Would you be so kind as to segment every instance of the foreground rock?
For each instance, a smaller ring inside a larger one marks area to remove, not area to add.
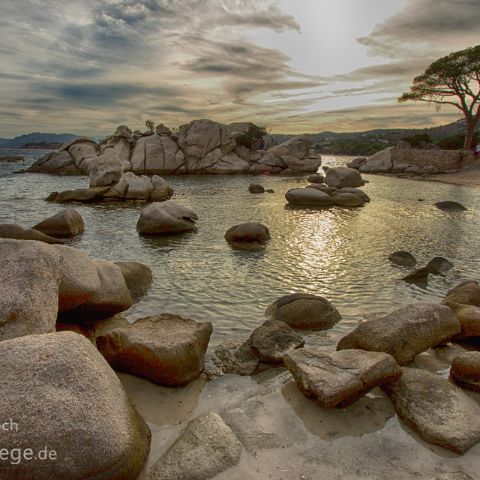
[[[326,174],[325,179],[325,183],[330,187],[340,188],[351,187],[355,188],[363,185],[364,183],[360,173],[356,170],[345,166],[338,167],[329,168]]]
[[[292,375],[301,391],[308,397],[316,397],[322,407],[327,408],[338,406],[344,407],[354,402],[366,394],[374,387],[397,380],[402,375],[402,371],[393,358],[389,354],[374,352],[368,352],[361,350],[346,350],[333,353],[329,355],[312,348],[305,348],[287,353],[284,358],[285,365]]]
[[[231,429],[217,413],[210,412],[192,420],[163,456],[159,459],[150,472],[149,480],[207,480],[234,466],[239,462],[241,453],[241,444]]]
[[[455,304],[462,304],[471,305],[475,306],[480,307],[480,287],[477,281],[470,280],[461,283],[452,289],[448,291],[443,301],[444,304],[450,306],[455,306]]]
[[[264,324],[254,330],[250,337],[251,347],[260,360],[266,363],[279,364],[283,364],[283,358],[285,354],[291,350],[303,347],[305,342],[302,336],[283,322],[276,320],[267,320]]]
[[[457,202],[453,201],[443,201],[435,204],[436,207],[441,210],[448,211],[464,211],[469,210],[461,204]]]
[[[244,223],[232,227],[226,232],[225,239],[228,243],[236,248],[244,250],[259,250],[264,248],[271,237],[268,227],[259,223]]]
[[[466,352],[461,354],[454,359],[449,373],[456,383],[463,388],[478,392],[480,392],[480,352],[473,351],[471,352]]]
[[[480,418],[478,414],[478,404],[459,388],[431,373],[423,370],[404,368],[402,378],[397,382],[383,386],[385,392],[393,403],[396,412],[403,421],[426,441],[454,451],[458,453],[463,453],[480,441]]]
[[[43,242],[49,244],[61,244],[64,243],[60,240],[52,237],[34,229],[25,229],[19,225],[13,224],[0,224],[0,238],[8,239],[23,240],[33,240]]]
[[[43,335],[36,335],[0,342],[0,367],[2,371],[2,394],[0,402],[2,414],[16,423],[20,428],[2,432],[2,447],[10,451],[32,449],[35,454],[32,460],[21,462],[0,461],[0,478],[5,479],[42,480],[62,479],[77,480],[121,480],[137,478],[149,453],[151,436],[148,427],[132,406],[118,378],[89,341],[77,333],[65,332]],[[39,459],[36,454],[44,450],[46,445],[49,453],[56,452],[55,458]]]
[[[322,330],[328,329],[341,320],[341,316],[337,309],[327,300],[322,297],[309,294],[297,293],[284,296],[277,300],[267,308],[265,315],[275,320],[281,321],[293,328],[303,329]]]
[[[115,265],[119,267],[124,277],[127,287],[134,302],[137,302],[145,296],[152,282],[153,277],[151,269],[147,266],[138,262],[115,262]]]
[[[46,235],[62,238],[72,238],[84,232],[85,228],[84,222],[82,216],[75,209],[67,208],[35,225],[33,229],[41,232]]]
[[[475,337],[480,337],[480,307],[455,303],[448,306],[450,306],[461,326],[461,333],[454,339],[459,340],[463,340]]]
[[[401,266],[407,267],[411,267],[415,266],[417,262],[415,258],[410,252],[406,251],[398,251],[389,255],[389,257],[388,257],[391,262]]]
[[[234,337],[228,339],[224,342],[216,347],[210,358],[214,365],[215,372],[210,372],[214,375],[233,374],[244,376],[253,375],[256,371],[259,364],[259,359],[253,352],[250,339],[246,339]]]
[[[142,234],[153,235],[164,235],[188,232],[195,230],[198,217],[193,211],[180,205],[172,200],[160,203],[153,203],[145,207],[142,211],[139,219],[137,223],[137,231]]]
[[[460,333],[461,327],[450,308],[435,304],[419,303],[403,307],[385,316],[362,323],[340,340],[337,346],[337,350],[350,349],[358,349],[388,353],[393,356],[400,365],[404,365],[412,361],[416,355],[432,347],[446,342]]]
[[[171,314],[163,314],[138,320],[130,326],[112,330],[104,335],[97,338],[97,346],[108,362],[114,369],[142,377],[160,385],[169,386],[178,386],[185,385],[199,376],[203,369],[205,355],[212,330],[211,322],[200,323]]]

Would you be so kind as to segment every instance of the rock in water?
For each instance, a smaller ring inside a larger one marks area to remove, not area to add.
[[[77,236],[85,230],[83,219],[80,214],[74,208],[67,208],[35,225],[33,229],[41,232],[46,235],[63,238],[69,238]]]
[[[116,184],[120,179],[123,173],[123,167],[121,161],[111,149],[108,149],[105,153],[90,161],[89,173],[90,183],[90,187],[94,188],[97,187],[103,187]]]
[[[277,300],[266,309],[265,316],[284,322],[292,328],[304,329],[323,330],[331,328],[334,324],[341,320],[341,316],[337,309],[326,299],[322,297],[309,294],[297,293],[284,296]]]
[[[258,357],[253,352],[250,340],[241,338],[230,338],[216,347],[211,358],[213,362],[219,370],[219,374],[235,374],[243,376],[253,375],[258,367],[259,361]]]
[[[33,240],[43,242],[49,244],[64,244],[61,240],[52,237],[34,229],[25,229],[18,225],[14,224],[0,224],[0,238],[8,239],[23,240]]]
[[[443,274],[452,269],[454,265],[450,261],[445,258],[441,257],[435,257],[429,261],[425,268],[427,268],[430,273],[435,274]]]
[[[441,210],[448,211],[464,211],[469,210],[461,204],[457,202],[453,201],[443,201],[435,204],[436,207]]]
[[[196,229],[196,223],[198,216],[191,210],[180,205],[171,200],[160,203],[153,203],[146,206],[142,211],[139,219],[137,223],[137,229],[139,233],[150,235],[164,235],[188,232]]]
[[[0,478],[5,479],[40,480],[64,479],[73,480],[123,480],[137,478],[149,453],[151,436],[148,427],[132,406],[118,378],[92,344],[79,334],[70,332],[35,335],[0,342],[0,366],[2,373],[0,407],[3,415],[17,424],[19,428],[2,432],[2,447],[11,452],[15,449],[32,449],[34,453],[33,459],[13,464],[8,461],[0,461]],[[40,452],[46,449],[57,454],[40,460]]]
[[[239,462],[241,453],[241,444],[231,429],[217,413],[210,412],[192,420],[163,456],[159,459],[150,472],[149,480],[207,480],[234,466]]]
[[[363,180],[360,173],[357,170],[343,166],[337,167],[329,168],[326,174],[325,178],[325,182],[328,186],[333,187],[340,188],[351,187],[355,188],[363,185]]]
[[[443,302],[445,305],[452,306],[455,304],[462,304],[471,305],[475,306],[480,307],[480,289],[479,284],[475,281],[466,281],[458,285],[449,291],[447,293]]]
[[[457,384],[462,387],[473,391],[480,392],[480,352],[474,351],[466,352],[461,354],[454,359],[450,370],[450,374]]]
[[[307,181],[310,183],[315,184],[322,184],[324,181],[325,177],[323,175],[316,173],[318,174],[313,174],[307,177]]]
[[[426,350],[449,340],[460,333],[461,327],[450,308],[435,304],[419,303],[403,307],[385,316],[362,323],[340,340],[337,346],[337,350],[350,349],[361,349],[371,351],[378,351],[388,353],[393,356],[400,365],[404,365],[412,361],[416,355]]]
[[[242,224],[233,226],[225,233],[225,240],[231,245],[237,248],[245,250],[256,250],[263,249],[270,238],[270,233],[268,227],[259,223],[244,223]]]
[[[297,350],[293,350],[285,355],[284,360],[286,366],[294,378],[301,391],[308,397],[316,397],[322,407],[327,408],[338,406],[344,407],[354,402],[366,394],[374,387],[397,380],[402,375],[402,371],[393,358],[389,354],[374,352],[368,352],[361,350],[345,350],[328,354],[323,353],[313,348],[305,348]]]
[[[396,412],[403,421],[414,430],[426,441],[454,451],[458,453],[463,453],[480,441],[480,420],[478,404],[455,385],[427,371],[408,368],[403,368],[403,374],[399,381],[382,387],[392,402]]]
[[[341,192],[341,190],[337,190],[337,191],[333,193],[331,197],[335,205],[345,207],[360,207],[365,204],[365,200],[360,196],[353,193],[345,192]]]
[[[265,193],[265,190],[263,186],[259,184],[250,184],[249,188],[249,192],[254,194],[258,194]]]
[[[205,355],[212,330],[212,324],[208,322],[200,323],[171,314],[164,314],[138,320],[130,326],[122,328],[117,328],[97,338],[97,346],[108,362],[114,369],[142,377],[160,385],[171,386],[185,385],[199,376],[203,369]]]
[[[293,349],[302,348],[305,342],[302,336],[283,322],[276,320],[267,320],[265,323],[253,331],[250,337],[251,347],[260,360],[266,363],[279,364],[283,364],[283,355]]]
[[[152,270],[147,266],[138,262],[114,262],[121,270],[133,301],[137,302],[145,296],[152,282]]]
[[[296,205],[300,205],[318,207],[329,207],[333,205],[333,201],[331,197],[326,193],[322,191],[318,190],[314,188],[298,188],[289,190],[285,195],[286,200],[291,204]]]
[[[388,257],[391,262],[401,266],[407,267],[411,267],[415,266],[417,262],[415,258],[410,252],[406,251],[398,251],[389,255],[389,257]]]

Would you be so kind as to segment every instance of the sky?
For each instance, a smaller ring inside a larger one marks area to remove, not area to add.
[[[7,138],[26,132],[66,132],[97,137],[111,133],[120,124],[143,129],[147,118],[174,128],[197,118],[208,118],[225,123],[251,121],[264,126],[274,133],[302,133],[328,130],[342,132],[379,128],[424,127],[445,124],[460,118],[457,109],[446,107],[439,111],[425,103],[398,104],[396,99],[431,62],[444,55],[480,43],[480,0],[19,0],[2,0],[0,24],[0,137]]]

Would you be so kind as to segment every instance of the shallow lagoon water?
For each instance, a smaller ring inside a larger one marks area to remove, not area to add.
[[[370,182],[364,188],[373,201],[362,208],[350,209],[333,208],[328,210],[292,209],[286,205],[284,194],[288,189],[305,185],[306,178],[290,177],[232,175],[228,176],[182,176],[166,177],[175,192],[173,199],[194,210],[199,215],[198,232],[175,237],[153,238],[139,236],[135,228],[142,204],[74,205],[86,222],[86,231],[80,238],[67,242],[99,259],[140,261],[150,266],[154,274],[154,282],[147,296],[124,315],[130,320],[157,313],[169,312],[200,320],[210,320],[214,326],[213,344],[234,333],[246,334],[261,323],[266,306],[280,296],[294,292],[306,292],[325,296],[332,301],[342,314],[344,320],[335,327],[336,334],[350,330],[364,314],[386,312],[410,302],[438,301],[447,290],[463,279],[480,277],[480,267],[477,254],[480,244],[480,191],[473,188],[377,176],[365,176]],[[87,177],[64,177],[36,174],[12,175],[13,171],[26,165],[3,163],[0,167],[0,222],[15,222],[27,228],[56,212],[64,206],[45,202],[44,198],[51,192],[88,186]],[[400,248],[411,251],[422,265],[435,255],[445,256],[456,266],[444,276],[433,277],[427,286],[410,285],[400,279],[408,270],[390,265],[387,255]],[[260,221],[269,227],[272,238],[264,252],[234,251],[224,240],[224,233],[230,226],[247,221]],[[459,201],[470,209],[466,212],[444,213],[432,205],[446,199]],[[248,192],[248,186],[252,181],[274,189],[274,194],[253,195]],[[324,165],[344,164],[347,158],[324,156]],[[44,152],[23,152],[30,161]]]

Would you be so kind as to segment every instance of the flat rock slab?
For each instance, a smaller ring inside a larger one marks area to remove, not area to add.
[[[164,455],[159,459],[150,472],[149,480],[208,480],[220,473],[234,466],[239,462],[241,453],[241,444],[231,429],[218,414],[211,412],[192,420]]]
[[[480,392],[480,352],[474,351],[470,352],[466,352],[461,354],[454,359],[450,371],[450,375],[459,386],[474,391]]]
[[[0,479],[39,480],[65,479],[72,480],[123,480],[137,478],[150,450],[150,430],[132,406],[118,378],[92,344],[80,334],[69,332],[33,335],[0,342],[0,366],[2,373],[0,383],[0,408],[4,419],[11,419],[18,426],[2,433],[2,448],[11,452],[15,449],[32,449],[35,455],[32,460],[18,462],[0,461]],[[45,448],[56,454],[54,460],[49,456],[45,461],[38,457]]]
[[[145,378],[155,383],[166,386],[176,386],[185,385],[199,376],[203,369],[205,355],[212,330],[212,324],[208,322],[201,323],[175,315],[163,314],[138,320],[130,326],[112,330],[102,336],[97,337],[97,346],[110,365],[116,370]]]
[[[480,441],[480,424],[479,405],[458,387],[434,374],[423,370],[404,368],[403,373],[399,381],[382,387],[393,403],[396,412],[403,421],[414,430],[426,441],[454,451],[458,453],[463,453]]]
[[[250,337],[251,347],[260,360],[266,363],[279,364],[283,364],[283,355],[293,349],[302,348],[305,342],[302,336],[283,322],[275,320],[267,320],[265,323],[253,331]]]
[[[359,349],[389,353],[393,356],[400,365],[404,365],[412,361],[416,355],[430,348],[445,342],[461,332],[460,324],[453,314],[450,308],[441,305],[421,303],[403,307],[385,316],[362,323],[340,340],[337,346],[337,350],[350,349]]]
[[[322,407],[329,408],[337,406],[344,407],[354,402],[366,394],[374,387],[397,380],[402,375],[402,371],[393,358],[389,354],[374,352],[368,352],[361,350],[345,350],[328,354],[323,353],[316,349],[306,348],[288,352],[283,358],[286,366],[294,378],[301,391],[308,397],[316,397]]]

